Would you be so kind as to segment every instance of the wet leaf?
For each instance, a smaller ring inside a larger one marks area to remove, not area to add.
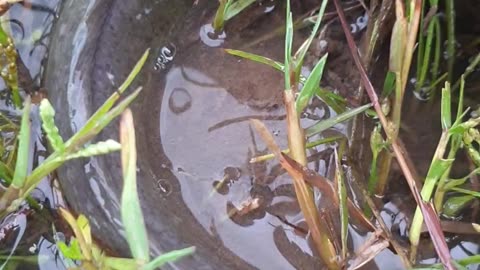
[[[449,218],[453,218],[457,217],[461,210],[462,210],[470,204],[475,197],[470,195],[466,195],[462,196],[457,196],[451,197],[445,201],[443,208],[443,214]]]
[[[40,103],[39,109],[39,113],[42,121],[42,127],[46,134],[48,140],[54,151],[62,151],[65,147],[63,140],[60,135],[57,127],[54,121],[55,113],[54,109],[50,103],[47,99],[43,99]]]
[[[68,160],[83,157],[88,157],[105,154],[120,150],[121,149],[121,145],[117,142],[113,140],[110,139],[106,141],[97,142],[99,143],[92,144],[83,149],[80,150],[73,154],[66,156],[64,160]]]
[[[445,131],[451,127],[451,101],[450,86],[449,82],[445,82],[445,86],[442,90],[441,109],[441,119],[442,127]]]
[[[309,137],[319,133],[340,123],[350,119],[358,114],[359,114],[365,111],[372,106],[371,104],[367,104],[362,106],[345,112],[334,117],[328,118],[330,119],[323,120],[316,124],[306,129],[306,136]]]
[[[171,251],[156,258],[142,268],[142,270],[153,270],[164,265],[165,263],[172,262],[176,261],[186,256],[193,254],[195,251],[195,247],[190,247],[188,248]]]
[[[136,149],[135,130],[131,111],[128,108],[122,115],[120,126],[120,138],[122,146],[121,158],[124,183],[121,200],[121,212],[122,222],[124,226],[126,238],[132,254],[134,258],[144,263],[150,262],[148,239],[144,220],[137,191],[137,179],[136,181],[137,166],[136,162],[137,160]]]
[[[320,81],[322,77],[328,54],[325,54],[318,62],[307,79],[302,89],[297,98],[295,103],[297,112],[299,114],[303,111],[308,104],[311,99],[314,95],[316,91],[319,86]]]
[[[276,69],[282,72],[284,71],[284,65],[281,63],[272,59],[262,56],[242,51],[238,50],[230,49],[225,49],[225,53],[226,52],[232,55],[240,57],[259,63],[267,65]]]
[[[29,96],[25,100],[22,117],[21,123],[20,132],[18,136],[19,140],[19,144],[17,152],[17,156],[15,169],[11,187],[19,189],[24,186],[27,175],[29,159],[30,145],[31,134],[30,111],[31,104]]]
[[[57,245],[59,249],[65,257],[74,260],[80,260],[84,259],[84,255],[83,257],[77,238],[72,238],[68,247],[65,242],[57,242]]]

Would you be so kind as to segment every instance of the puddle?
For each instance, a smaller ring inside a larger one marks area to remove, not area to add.
[[[262,140],[249,124],[249,119],[259,119],[266,124],[281,148],[287,148],[285,114],[282,100],[283,76],[276,70],[226,54],[222,48],[242,49],[279,60],[283,60],[283,36],[261,39],[283,24],[283,11],[277,8],[278,1],[261,6],[230,22],[225,32],[215,34],[210,25],[216,4],[203,1],[196,5],[191,1],[110,1],[92,0],[88,1],[66,0],[52,38],[58,41],[51,45],[44,86],[48,89],[50,100],[58,112],[56,119],[63,137],[70,137],[121,83],[145,49],[152,48],[146,65],[133,86],[143,86],[143,91],[132,106],[137,134],[139,191],[151,243],[151,251],[156,254],[193,245],[197,247],[196,254],[169,266],[165,269],[321,269],[321,263],[312,250],[290,179],[274,160],[254,164],[249,163],[251,157],[268,153]],[[122,187],[119,154],[72,161],[58,171],[65,194],[73,209],[89,218],[93,232],[103,243],[121,254],[128,254],[119,215],[120,195]],[[329,67],[325,75],[327,86],[351,97],[358,82],[356,71],[343,68],[351,64],[344,41],[332,39],[330,43]],[[35,47],[14,28],[14,36],[18,38],[20,54],[26,65],[33,85],[40,85],[39,75],[43,70],[40,64],[46,53],[43,46]],[[57,251],[52,243],[50,226],[42,237],[32,233],[32,245],[25,249],[31,253],[48,256],[39,265],[39,269],[66,269],[53,258]],[[399,238],[405,237],[408,214],[401,201],[390,198],[381,212],[387,225],[399,231]],[[41,32],[49,30],[51,19],[47,14],[36,12],[31,19],[23,20],[25,37],[38,37]],[[386,250],[364,269],[402,269],[402,264],[390,250]],[[310,165],[328,177],[333,144],[315,148],[317,160]],[[478,244],[462,241],[451,250],[456,259],[478,251]],[[360,247],[369,236],[351,224],[349,244],[352,249]],[[316,118],[334,117],[334,112],[317,100],[309,109]],[[351,18],[350,26],[357,35],[365,28],[368,18],[366,14],[359,12]],[[58,199],[46,181],[39,190],[54,208]],[[24,232],[28,209],[7,220]],[[101,134],[99,140],[110,138],[118,139],[117,122]],[[348,134],[349,125],[339,125],[320,136]],[[19,5],[12,8],[12,17],[30,14]],[[296,32],[295,46],[299,46],[309,32]],[[343,36],[337,24],[332,23],[333,36]],[[437,259],[427,254],[421,263],[434,263]],[[308,126],[318,120],[304,118],[301,125]],[[54,8],[55,1],[37,2]],[[325,50],[326,40],[316,45]],[[252,205],[256,206],[250,211],[241,210]],[[46,149],[38,143],[38,153]],[[36,163],[43,159],[34,155]]]

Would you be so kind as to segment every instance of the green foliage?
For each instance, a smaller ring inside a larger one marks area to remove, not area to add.
[[[213,22],[213,28],[217,31],[221,31],[224,27],[225,23],[237,15],[248,7],[256,1],[254,0],[219,0],[219,6],[216,12]]]
[[[325,120],[323,120],[306,129],[306,136],[309,137],[319,133],[340,123],[346,121],[363,112],[370,108],[373,105],[369,104],[367,104],[354,109],[350,110]]]
[[[328,54],[325,54],[317,63],[312,71],[310,75],[307,79],[299,95],[296,100],[296,105],[297,113],[301,114],[306,107],[311,99],[315,94],[319,84],[322,77]]]
[[[194,252],[195,248],[193,247],[172,251],[159,256],[151,261],[147,233],[137,191],[136,170],[136,160],[135,131],[131,112],[127,109],[121,118],[120,132],[122,155],[122,169],[124,180],[123,190],[121,200],[121,212],[122,222],[125,229],[126,239],[129,245],[133,258],[120,258],[107,256],[101,250],[92,240],[91,231],[88,219],[81,214],[76,220],[67,210],[61,209],[61,213],[72,229],[75,235],[68,246],[62,242],[57,242],[58,247],[64,256],[69,259],[81,261],[83,268],[89,269],[148,270],[152,270],[162,266],[166,263],[175,261]]]

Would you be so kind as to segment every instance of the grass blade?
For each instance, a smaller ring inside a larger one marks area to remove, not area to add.
[[[284,61],[285,69],[284,67],[285,85],[285,90],[290,89],[291,89],[292,85],[291,78],[292,58],[291,56],[293,40],[293,24],[292,15],[290,7],[290,0],[287,0],[286,17],[286,23],[285,46],[285,57]]]
[[[325,54],[318,62],[315,66],[310,75],[307,79],[296,101],[296,108],[298,115],[302,112],[308,104],[308,103],[315,93],[319,86],[320,81],[322,77],[328,54]]]
[[[48,140],[54,151],[62,151],[65,147],[63,140],[60,135],[57,127],[54,122],[55,112],[51,104],[47,99],[43,99],[40,104],[39,108],[39,112],[42,122],[42,127],[46,134]]]
[[[335,160],[336,164],[335,169],[336,167],[335,176],[336,180],[337,190],[339,201],[340,220],[341,224],[341,233],[342,253],[342,257],[344,260],[347,256],[348,248],[347,244],[348,230],[348,216],[347,197],[347,193],[345,185],[344,176],[342,169],[342,167],[339,156],[337,151],[335,151]]]
[[[227,21],[236,16],[237,15],[256,1],[257,0],[238,0],[236,1],[235,1],[227,7],[226,11],[224,15],[224,20]]]
[[[220,4],[215,15],[213,23],[213,28],[216,30],[214,31],[219,31],[224,28],[223,27],[226,20],[225,17],[228,7],[230,4],[232,0],[219,0]]]
[[[16,163],[15,170],[11,186],[15,188],[19,189],[23,187],[26,179],[28,167],[29,157],[30,139],[31,135],[30,118],[30,114],[31,102],[30,97],[26,97],[23,112],[19,136],[19,144],[17,152],[17,158]]]
[[[142,268],[142,270],[153,270],[158,268],[164,265],[165,263],[177,261],[183,257],[193,254],[195,251],[195,247],[190,247],[188,248],[171,251],[156,258]]]
[[[92,128],[96,127],[100,118],[102,118],[113,106],[115,102],[119,99],[121,94],[130,86],[134,79],[138,74],[145,63],[149,54],[150,49],[147,49],[139,60],[134,67],[126,79],[118,89],[118,91],[114,92],[104,103],[88,120],[86,124],[82,127],[80,131],[73,135],[66,143],[66,147],[69,147],[76,142],[81,138],[85,136],[85,134],[90,132]]]
[[[226,52],[232,55],[240,57],[256,62],[267,65],[276,69],[282,72],[284,72],[284,65],[281,63],[266,57],[246,52],[238,50],[230,49],[225,49]]]
[[[313,29],[309,37],[301,46],[296,53],[294,58],[295,60],[295,66],[296,71],[295,72],[296,74],[300,74],[301,66],[302,68],[304,58],[309,48],[317,33],[321,23],[326,7],[328,0],[323,0]]]
[[[137,191],[136,170],[137,167],[136,162],[136,147],[135,132],[131,110],[127,109],[122,115],[120,127],[120,139],[122,146],[121,158],[124,183],[121,200],[121,212],[122,222],[124,226],[126,238],[132,254],[134,258],[146,264],[150,259],[148,241],[144,220]]]
[[[451,126],[451,98],[450,87],[450,83],[447,81],[444,88],[442,88],[441,109],[441,121],[443,130],[448,130]]]
[[[356,115],[365,111],[371,107],[373,105],[369,104],[367,104],[362,106],[345,112],[329,119],[321,121],[318,123],[306,129],[306,136],[309,137],[319,133],[325,130],[334,126],[339,123],[343,122],[349,119],[350,119]]]

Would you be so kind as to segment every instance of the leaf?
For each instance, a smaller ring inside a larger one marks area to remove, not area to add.
[[[300,74],[301,68],[303,65],[303,61],[306,54],[309,48],[317,33],[324,15],[324,14],[328,0],[323,0],[318,14],[316,22],[310,35],[308,39],[304,41],[304,42],[301,46],[297,51],[295,55],[295,58],[296,74]]]
[[[396,11],[397,11],[396,18],[392,32],[390,47],[389,72],[390,71],[399,75],[402,73],[402,69],[404,58],[404,56],[407,44],[407,28],[408,28],[406,19],[400,10],[402,8],[397,6]]]
[[[86,241],[83,235],[82,229],[78,226],[77,222],[73,216],[69,211],[65,209],[60,207],[59,209],[60,213],[62,216],[67,222],[73,231],[81,251],[81,253],[85,259],[86,260],[90,261],[92,258],[91,250],[92,246],[86,244]]]
[[[442,88],[441,110],[441,119],[442,127],[445,131],[451,127],[451,102],[450,85],[448,81],[447,81],[444,88]]]
[[[98,126],[98,122],[103,118],[114,105],[116,101],[120,98],[120,96],[130,85],[134,79],[138,74],[146,61],[149,54],[150,49],[147,49],[131,71],[127,78],[122,84],[117,91],[112,94],[93,115],[89,118],[86,124],[75,134],[66,142],[66,147],[68,147],[75,143],[76,143],[86,136],[86,134],[91,133],[94,128]]]
[[[147,233],[138,195],[137,190],[137,181],[136,176],[137,170],[136,159],[137,161],[136,150],[135,130],[131,111],[128,108],[122,115],[120,126],[120,138],[122,146],[121,158],[124,183],[121,200],[121,212],[122,222],[124,226],[126,238],[132,254],[134,258],[144,263],[149,262],[150,258]]]
[[[330,107],[338,114],[345,112],[346,107],[346,103],[345,99],[337,94],[333,93],[334,92],[324,90],[319,87],[318,86],[316,93],[318,97]]]
[[[88,219],[82,214],[77,218],[76,224],[77,222],[77,225],[80,229],[83,236],[85,240],[86,245],[91,246],[93,242],[92,241],[91,230],[90,228]]]
[[[267,65],[276,69],[282,72],[284,71],[284,65],[281,63],[266,57],[246,52],[238,50],[230,49],[225,49],[225,51],[229,54],[247,59],[256,62]]]
[[[363,112],[372,106],[371,104],[367,104],[360,107],[347,111],[343,113],[330,118],[326,120],[321,121],[314,125],[306,129],[306,136],[309,137],[319,133],[340,123],[350,119],[356,115]]]
[[[231,4],[232,0],[219,0],[220,4],[216,12],[213,23],[213,29],[214,27],[215,31],[219,31],[222,29],[223,29],[225,21],[226,21],[225,16],[226,13],[229,5]]]
[[[256,1],[257,0],[237,0],[235,1],[227,7],[226,12],[224,15],[224,20],[227,21],[239,14],[241,12]]]
[[[117,142],[113,140],[110,139],[106,141],[97,142],[99,143],[92,144],[83,149],[80,150],[73,154],[67,155],[64,159],[64,160],[68,160],[83,157],[88,157],[105,154],[120,150],[121,149],[121,145]]]
[[[153,270],[158,268],[162,266],[167,263],[176,261],[186,256],[193,254],[195,251],[195,247],[190,247],[188,248],[171,251],[156,258],[143,267],[142,270]]]
[[[292,57],[291,57],[293,38],[293,25],[292,14],[290,8],[290,0],[287,0],[286,17],[286,23],[285,46],[285,57],[284,61],[285,69],[284,67],[285,85],[285,90],[290,89],[291,89],[292,85],[291,79]]]
[[[382,96],[384,97],[388,97],[392,93],[395,88],[396,80],[396,75],[394,72],[388,71],[384,82]]]
[[[63,242],[61,241],[56,243],[59,249],[63,255],[67,258],[74,260],[80,260],[84,259],[84,256],[83,256],[78,242],[76,238],[72,238],[71,242],[70,240],[70,245],[68,246]]]
[[[55,112],[50,102],[46,99],[42,99],[40,103],[39,109],[39,113],[42,121],[42,127],[46,134],[48,140],[54,151],[62,151],[65,147],[63,140],[60,135],[57,127],[54,122]]]
[[[296,109],[299,114],[304,110],[308,103],[315,93],[319,85],[320,81],[322,77],[328,54],[325,54],[318,62],[307,79],[296,101]]]
[[[0,161],[0,178],[7,182],[9,184],[11,184],[12,180],[13,173],[11,169],[4,163]]]
[[[18,136],[19,140],[19,147],[18,145],[16,164],[13,178],[11,186],[16,189],[20,189],[24,186],[27,175],[29,159],[30,149],[31,130],[30,123],[30,113],[31,101],[28,95],[25,101],[21,123],[20,132]]]
[[[118,270],[135,270],[139,269],[139,266],[135,259],[126,258],[106,257],[105,256],[104,262],[107,267],[112,268]]]
[[[344,175],[342,171],[342,166],[337,151],[335,151],[335,161],[336,163],[335,168],[336,168],[335,172],[335,176],[337,184],[337,192],[339,200],[339,206],[341,226],[341,231],[342,253],[342,258],[347,258],[348,246],[347,247],[348,229],[348,216],[347,197],[347,193],[345,185]]]
[[[454,218],[458,216],[459,212],[469,205],[475,197],[470,195],[464,195],[462,196],[456,196],[448,198],[445,202],[443,208],[443,214],[449,218]]]

